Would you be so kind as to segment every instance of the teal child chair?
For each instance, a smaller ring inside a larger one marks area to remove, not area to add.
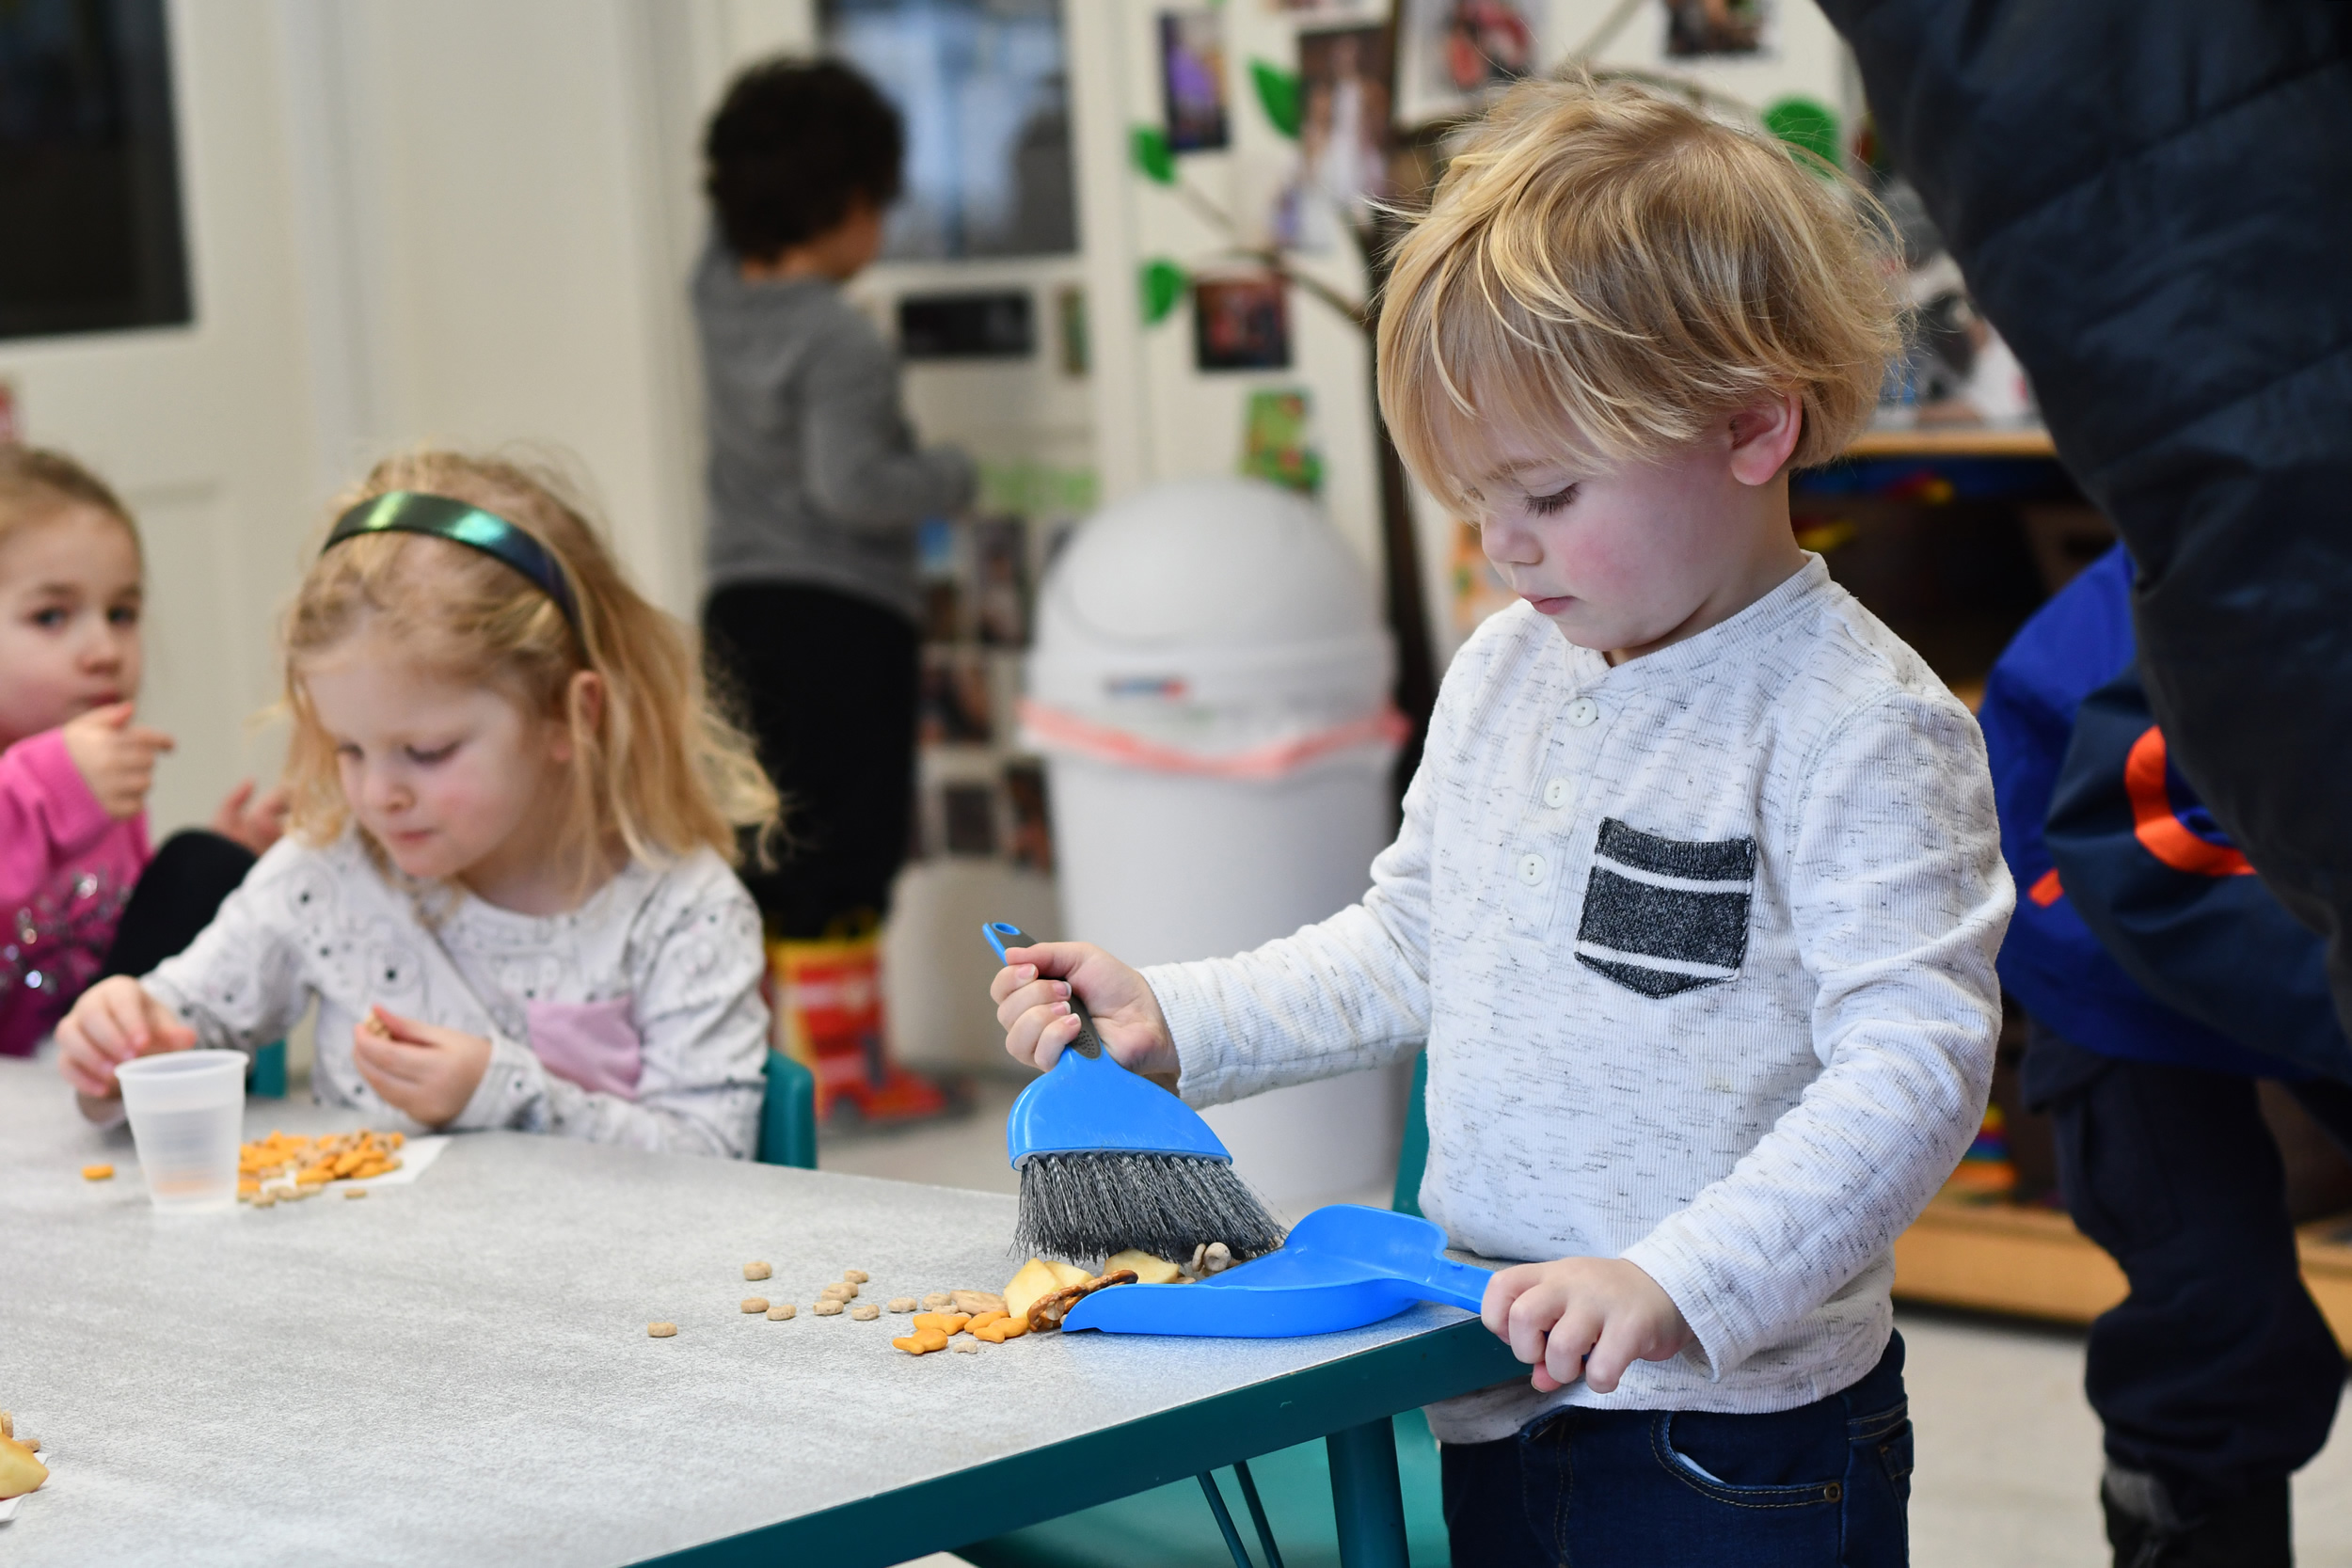
[[[1318,1439],[1266,1455],[1233,1469],[1264,1561],[1252,1565],[1214,1474],[1163,1486],[962,1547],[956,1554],[980,1568],[1339,1568],[1340,1559],[1327,1443]],[[1420,1410],[1392,1418],[1410,1563],[1438,1568],[1449,1561],[1449,1542],[1442,1515],[1438,1449]],[[1392,1204],[1399,1211],[1419,1214],[1418,1192],[1426,1159],[1425,1058],[1417,1056]]]
[[[814,1075],[806,1066],[771,1048],[766,1062],[766,1095],[763,1106],[755,1158],[758,1162],[814,1170],[817,1164],[817,1131]]]

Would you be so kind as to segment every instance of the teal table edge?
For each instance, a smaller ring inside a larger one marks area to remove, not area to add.
[[[1527,1374],[1506,1345],[1471,1319],[1306,1370],[833,1508],[648,1560],[661,1564],[718,1568],[815,1560],[819,1552],[847,1568],[886,1565],[971,1543],[1319,1437],[1330,1438],[1332,1485],[1343,1560],[1351,1568],[1406,1568],[1402,1503],[1389,1418],[1397,1413]]]

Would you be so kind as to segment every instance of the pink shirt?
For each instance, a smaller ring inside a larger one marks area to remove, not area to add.
[[[0,752],[0,1055],[29,1055],[96,974],[112,944],[119,920],[136,880],[151,857],[144,813],[124,821],[108,816],[72,759],[60,731],[50,729]]]

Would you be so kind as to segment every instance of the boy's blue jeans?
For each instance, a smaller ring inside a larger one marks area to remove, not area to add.
[[[1907,1562],[1907,1513],[1914,1445],[1902,1379],[1903,1344],[1898,1333],[1874,1369],[1849,1389],[1800,1407],[1762,1416],[1566,1408],[1505,1439],[1442,1448],[1443,1506],[1454,1568],[1615,1568],[1619,1565],[1733,1564],[1752,1568],[1895,1568]]]

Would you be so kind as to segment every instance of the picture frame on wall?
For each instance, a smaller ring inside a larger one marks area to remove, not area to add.
[[[1222,13],[1216,10],[1164,12],[1158,18],[1161,79],[1168,149],[1178,153],[1221,150],[1229,145],[1230,133],[1225,87],[1225,55]]]
[[[1397,120],[1407,127],[1470,113],[1493,93],[1544,68],[1545,0],[1400,0],[1399,12]]]
[[[1301,92],[1298,192],[1292,245],[1317,253],[1334,247],[1342,225],[1358,223],[1371,203],[1391,194],[1391,173],[1392,48],[1391,29],[1384,24],[1301,31],[1296,46]]]
[[[1194,285],[1195,364],[1202,372],[1289,369],[1292,355],[1285,287],[1281,277],[1268,271],[1199,278]]]
[[[1665,0],[1666,26],[1664,52],[1669,57],[1682,59],[1708,57],[1753,57],[1772,52],[1772,0]]]

